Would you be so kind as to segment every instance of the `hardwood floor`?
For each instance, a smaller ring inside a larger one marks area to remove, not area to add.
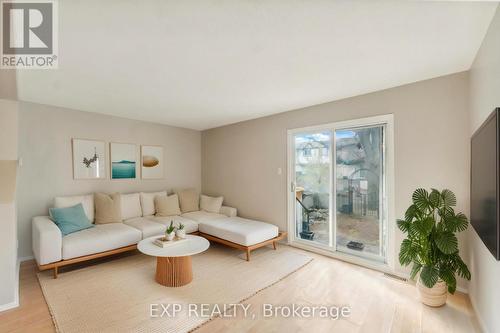
[[[250,304],[250,314],[256,314],[258,318],[262,318],[262,305],[266,303],[276,305],[309,305],[350,306],[351,314],[349,318],[336,320],[324,319],[285,318],[281,317],[253,320],[251,315],[244,318],[241,314],[235,318],[217,318],[200,327],[196,332],[359,332],[454,332],[480,332],[467,295],[459,293],[449,296],[446,306],[439,308],[431,308],[421,304],[416,299],[416,291],[414,285],[386,276],[381,273],[333,259],[307,252],[314,260],[306,266],[283,280],[251,297],[243,303]],[[55,331],[47,305],[43,297],[36,275],[37,270],[34,260],[22,263],[20,270],[20,307],[0,313],[0,332],[51,332]],[[59,277],[64,278],[64,270]],[[299,252],[306,252],[295,248]]]
[[[20,267],[19,277],[20,296],[20,307],[0,313],[0,332],[18,333],[25,332],[54,332],[55,330],[48,307],[46,303],[36,276],[37,268],[34,260],[30,260],[22,263]]]

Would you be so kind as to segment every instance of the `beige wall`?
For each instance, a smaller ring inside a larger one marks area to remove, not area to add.
[[[0,255],[0,310],[16,306],[18,301],[17,288],[17,248],[16,225],[16,205],[15,201],[16,185],[17,154],[18,146],[18,103],[0,99],[0,242],[1,246]]]
[[[500,8],[497,12],[491,24],[487,34],[472,66],[470,72],[470,108],[471,134],[479,127],[495,107],[500,107]],[[472,227],[468,231],[470,252],[470,266],[472,274],[472,278],[469,289],[471,300],[486,332],[500,332],[500,317],[497,312],[500,307],[500,288],[498,284],[500,276],[500,263],[492,256],[478,236]]]
[[[22,166],[19,171],[18,206],[19,223],[18,232],[20,257],[31,256],[31,217],[38,215],[46,215],[54,197],[59,196],[91,193],[96,191],[125,193],[141,191],[170,190],[174,188],[190,187],[201,188],[201,135],[199,131],[190,130],[109,116],[77,111],[30,103],[20,103],[19,128],[19,155],[22,160]],[[114,142],[136,143],[138,154],[140,144],[164,146],[165,176],[164,180],[109,180],[109,158],[107,168],[108,180],[74,180],[72,173],[71,138],[86,138]]]
[[[270,222],[286,231],[287,225],[286,199],[287,195],[286,156],[287,129],[384,114],[394,114],[395,168],[395,217],[401,217],[410,203],[411,194],[416,187],[450,188],[458,196],[458,209],[469,215],[469,147],[467,101],[468,83],[468,73],[460,73],[356,97],[204,131],[202,135],[202,188],[205,193],[224,195],[227,204],[238,207],[240,215]],[[395,255],[396,261],[402,236],[397,230]],[[283,169],[282,175],[278,175],[277,168]],[[462,252],[466,245],[462,236]]]

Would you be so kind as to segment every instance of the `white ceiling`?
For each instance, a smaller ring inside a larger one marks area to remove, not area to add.
[[[222,0],[200,1],[107,1],[97,0],[75,1],[59,1],[59,70],[18,70],[18,98],[22,100],[167,124],[201,130],[361,94],[469,69],[498,3],[456,2],[353,1],[280,1]]]

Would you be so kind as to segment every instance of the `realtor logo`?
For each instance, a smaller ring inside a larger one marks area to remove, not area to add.
[[[26,2],[22,1],[5,1],[1,1],[2,37],[1,68],[50,69],[57,68],[57,3],[51,0]]]

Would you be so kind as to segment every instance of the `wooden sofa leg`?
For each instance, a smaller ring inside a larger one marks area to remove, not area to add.
[[[246,251],[246,261],[250,261],[250,251],[248,248]]]
[[[273,241],[273,247],[275,251],[277,248],[277,246],[276,241]]]
[[[53,275],[54,279],[57,279],[58,275],[58,267],[56,267],[58,266],[54,267]]]

